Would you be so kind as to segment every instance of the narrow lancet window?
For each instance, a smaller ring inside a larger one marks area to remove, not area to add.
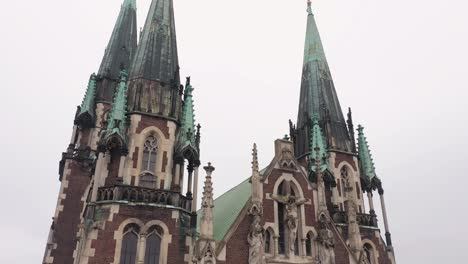
[[[144,145],[142,167],[142,171],[147,171],[153,173],[155,173],[156,168],[157,156],[158,143],[157,139],[153,136],[151,136],[146,139]]]
[[[161,262],[159,262],[161,251],[161,238],[160,234],[155,227],[154,229],[150,229],[150,232],[147,237],[146,240],[145,259],[144,264],[158,264]]]
[[[130,225],[125,228],[125,231],[123,235],[121,253],[120,264],[136,264],[137,247],[139,236],[139,230],[138,226]]]

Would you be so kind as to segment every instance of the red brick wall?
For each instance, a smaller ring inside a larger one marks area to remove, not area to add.
[[[62,190],[66,198],[62,200],[60,205],[63,205],[63,210],[59,212],[55,222],[54,242],[57,244],[57,248],[51,252],[51,256],[54,257],[54,263],[62,264],[65,263],[73,263],[73,252],[76,246],[76,235],[79,229],[79,225],[81,221],[81,215],[84,204],[82,201],[84,195],[90,182],[90,173],[81,169],[80,165],[77,162],[69,160],[69,164],[70,174],[64,179],[68,181],[68,186]],[[91,135],[91,130],[87,129],[82,132],[79,145],[86,146]]]
[[[73,160],[70,165],[71,167],[71,172],[66,179],[68,182],[68,188],[64,188],[63,192],[66,196],[66,199],[62,200],[61,205],[63,205],[63,211],[59,212],[57,219],[55,219],[55,223],[54,242],[57,243],[57,248],[50,253],[54,258],[54,263],[62,264],[63,263],[73,263],[73,251],[75,250],[76,242],[76,235],[79,229],[80,219],[83,207],[83,203],[81,200],[90,182],[90,177],[82,171],[78,164],[77,165]]]
[[[169,245],[168,252],[168,260],[167,264],[179,264],[184,263],[184,255],[189,252],[189,248],[185,246],[185,242],[186,238],[184,230],[180,226],[180,219],[173,219],[172,216],[173,209],[144,206],[120,205],[120,209],[118,214],[114,215],[112,222],[106,222],[105,229],[98,232],[97,240],[92,241],[92,246],[95,250],[95,257],[89,258],[89,264],[108,264],[113,262],[116,248],[116,241],[114,238],[114,233],[118,230],[120,225],[126,220],[130,218],[136,218],[140,220],[144,223],[154,220],[159,220],[163,222],[168,226],[169,232],[172,236],[172,241]]]
[[[356,165],[353,159],[354,157],[353,155],[341,153],[336,153],[335,165],[337,169],[341,162],[345,161],[349,163],[352,167],[354,171],[357,171]]]
[[[226,245],[226,263],[248,263],[249,253],[249,245],[247,239],[249,232],[251,221],[250,216],[246,215],[247,216],[243,219],[233,235]]]

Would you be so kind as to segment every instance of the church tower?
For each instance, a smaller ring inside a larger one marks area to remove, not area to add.
[[[71,264],[106,263],[132,264],[137,263],[187,263],[191,260],[192,244],[196,226],[196,206],[199,159],[200,125],[196,126],[194,117],[193,88],[188,77],[184,87],[180,81],[174,13],[173,0],[152,0],[148,15],[137,46],[136,0],[124,0],[98,73],[91,75],[84,99],[76,114],[72,138],[60,164],[60,176],[61,186],[56,210],[50,232],[43,263]]]

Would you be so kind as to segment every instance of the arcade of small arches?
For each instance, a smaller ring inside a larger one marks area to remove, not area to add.
[[[137,263],[150,264],[162,264],[167,262],[167,253],[168,245],[171,241],[171,236],[166,225],[159,221],[151,221],[145,225],[140,221],[136,219],[129,219],[121,224],[120,228],[116,231],[115,237],[117,242],[114,259],[115,259],[114,264],[133,264]]]

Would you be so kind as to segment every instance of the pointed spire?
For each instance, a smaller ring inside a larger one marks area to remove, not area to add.
[[[252,175],[251,179],[252,195],[252,203],[256,206],[258,211],[261,211],[262,196],[263,191],[263,187],[261,183],[261,179],[259,169],[258,156],[257,145],[255,144],[253,145],[252,156]]]
[[[167,84],[174,82],[178,85],[181,82],[178,79],[178,59],[174,15],[173,4],[173,0],[153,0],[151,4],[144,28],[141,34],[140,45],[139,43],[135,58],[132,64],[132,69],[130,75],[130,79],[142,78],[147,80],[160,81]]]
[[[211,240],[213,239],[213,211],[214,205],[212,177],[212,174],[215,169],[209,162],[208,166],[203,167],[206,172],[206,179],[204,183],[203,191],[202,204],[202,213],[200,227],[200,235],[202,239],[206,239]]]
[[[375,167],[369,147],[367,140],[364,134],[364,129],[365,128],[360,125],[358,127],[358,153],[359,159],[361,163],[361,170],[362,176],[366,177],[368,180],[372,180],[376,176],[376,172]]]
[[[136,9],[136,0],[124,0],[123,6],[128,7],[135,9]]]
[[[298,115],[297,130],[297,136],[295,142],[296,157],[300,158],[311,152],[308,146],[309,134],[308,118],[314,114],[319,115],[321,119],[329,123],[326,127],[327,142],[331,142],[334,144],[329,148],[344,151],[351,151],[351,145],[348,134],[347,127],[338,99],[333,82],[314,15],[313,15],[310,1],[309,0],[307,11],[308,15],[307,20],[307,29],[304,53],[302,80]]]
[[[318,173],[317,167],[320,167],[320,172],[324,172],[328,168],[327,161],[327,151],[325,142],[319,123],[320,117],[315,113],[312,117],[312,121],[313,123],[311,131],[311,140],[310,142],[311,154],[313,161],[311,164],[311,171]]]
[[[307,7],[308,5],[307,10],[307,11],[309,15],[313,15],[311,4],[312,4],[311,0],[308,0],[307,3]]]
[[[119,80],[120,70],[129,70],[131,60],[136,51],[137,43],[137,38],[136,9],[136,0],[125,0],[122,5],[119,15],[108,44],[99,70],[98,75],[114,80]]]
[[[115,144],[119,144],[121,148],[124,148],[126,144],[126,134],[127,122],[126,118],[127,112],[127,82],[128,74],[124,69],[120,74],[120,79],[115,95],[110,113],[108,117],[107,127],[104,133],[104,141],[103,143],[109,147],[114,147]],[[110,140],[115,138],[117,141]],[[108,145],[112,144],[112,146]]]
[[[96,75],[93,73],[90,77],[88,84],[87,90],[80,108],[75,120],[75,124],[83,128],[88,128],[94,126],[95,112],[94,105],[95,101],[96,85]]]
[[[180,155],[186,158],[191,159],[199,159],[199,151],[197,141],[197,135],[199,131],[195,126],[195,118],[194,109],[193,92],[194,88],[192,86],[190,82],[190,78],[188,76],[185,89],[183,106],[182,108],[181,125],[178,136],[178,151]]]

